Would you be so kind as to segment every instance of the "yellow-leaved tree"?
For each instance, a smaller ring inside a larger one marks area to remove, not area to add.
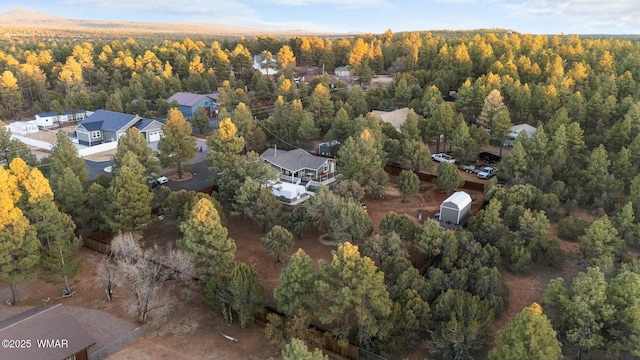
[[[9,170],[0,167],[0,279],[10,283],[12,293],[12,297],[7,303],[14,305],[19,301],[17,285],[21,282],[29,280],[36,276],[34,268],[40,258],[39,243],[36,237],[36,232],[22,212],[16,205],[21,196],[16,176]]]

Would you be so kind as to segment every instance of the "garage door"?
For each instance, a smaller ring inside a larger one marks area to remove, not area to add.
[[[154,131],[149,133],[149,141],[151,142],[155,142],[160,140],[161,134],[163,132],[159,131]]]

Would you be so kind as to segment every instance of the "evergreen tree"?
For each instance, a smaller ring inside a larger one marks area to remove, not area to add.
[[[411,171],[402,170],[399,175],[397,179],[397,183],[398,189],[403,196],[403,201],[406,202],[409,195],[414,195],[418,193],[420,185],[420,181],[417,175]]]
[[[352,242],[359,242],[367,236],[370,235],[373,230],[373,224],[371,219],[361,205],[353,202],[347,202],[343,207],[339,209],[337,217],[331,219],[329,230],[329,237],[338,242],[343,242],[347,241]]]
[[[19,301],[17,286],[20,282],[31,280],[35,277],[35,269],[40,257],[39,249],[40,245],[33,227],[20,209],[15,206],[21,195],[16,177],[2,167],[0,167],[0,190],[0,250],[0,278],[10,284],[12,297],[11,304],[16,305]]]
[[[197,128],[200,133],[200,134],[207,133],[211,130],[210,125],[210,120],[204,108],[200,107],[201,108],[198,108],[194,114],[193,121],[193,126]]]
[[[220,121],[218,130],[207,138],[207,146],[209,150],[208,156],[211,163],[210,171],[214,174],[211,180],[216,184],[224,172],[232,170],[240,155],[245,145],[245,139],[238,135],[237,128],[229,118]]]
[[[124,165],[124,158],[128,151],[133,152],[142,166],[144,167],[144,174],[149,181],[155,180],[160,175],[160,162],[149,145],[144,135],[136,127],[132,127],[127,130],[126,135],[119,139],[116,153],[113,160],[113,173],[117,174],[119,168]]]
[[[302,249],[298,249],[298,251],[291,256],[289,263],[280,276],[279,285],[274,291],[274,297],[279,309],[288,316],[292,316],[302,309],[312,310],[319,299],[315,282],[317,277],[312,259]]]
[[[438,358],[447,359],[461,359],[470,358],[473,352],[485,345],[488,338],[488,327],[494,319],[494,314],[486,302],[468,292],[457,290],[448,290],[440,295],[436,300],[433,307],[433,318],[435,322],[435,329],[431,332],[432,338],[430,342],[433,347],[432,351]]]
[[[77,175],[68,167],[64,172],[62,177],[61,177],[57,186],[57,191],[55,195],[55,200],[62,211],[72,216],[77,223],[80,216],[84,210],[84,205],[87,199],[81,182]]]
[[[55,187],[59,183],[59,179],[63,176],[66,168],[72,169],[73,173],[77,175],[80,181],[83,185],[87,183],[88,179],[88,169],[83,159],[79,157],[77,149],[69,139],[67,135],[64,131],[58,131],[57,135],[57,141],[52,150],[52,153],[50,157],[50,171],[49,180],[53,187],[54,193],[57,189]]]
[[[244,328],[253,321],[256,313],[262,310],[264,302],[264,290],[259,282],[257,274],[253,267],[238,261],[227,276],[210,277],[205,285],[205,300],[213,305],[222,305],[226,312],[227,319],[230,324],[231,320],[231,311],[238,314],[240,325]]]
[[[191,256],[194,264],[201,275],[220,277],[232,264],[235,257],[236,246],[234,240],[228,237],[228,231],[221,223],[219,214],[211,200],[205,198],[201,198],[190,211],[187,217],[179,227],[184,236],[177,244]]]
[[[27,146],[24,142],[11,138],[11,131],[0,120],[0,165],[3,164],[8,165],[15,158],[21,158],[30,166],[36,166],[38,161],[36,157]]]
[[[262,243],[265,249],[266,250],[276,255],[278,263],[282,263],[281,256],[290,249],[293,244],[293,236],[288,230],[283,227],[276,225],[268,231],[266,235],[262,239]]]
[[[286,345],[282,352],[283,360],[328,360],[328,357],[322,353],[322,351],[316,348],[313,352],[309,351],[307,347],[303,341],[294,337],[290,342],[290,343]]]
[[[378,319],[390,316],[392,305],[384,280],[384,274],[378,270],[373,261],[367,257],[361,257],[357,247],[348,242],[338,245],[338,250],[333,251],[333,259],[330,264],[320,263],[321,274],[316,286],[320,292],[323,305],[316,308],[316,315],[323,324],[334,323],[338,324],[333,333],[341,340],[345,340],[351,328],[350,314],[356,314],[359,326],[358,335],[358,342],[361,346],[368,347],[372,338],[378,335],[381,325]]]
[[[532,305],[524,309],[517,315],[513,319],[507,328],[499,333],[496,347],[492,349],[489,355],[490,360],[511,360],[527,359],[556,360],[562,358],[562,350],[560,342],[558,341],[556,333],[547,317],[542,312],[542,308],[537,303],[533,303]]]
[[[437,173],[437,177],[433,181],[437,186],[445,191],[445,192],[450,193],[455,189],[460,187],[464,185],[464,180],[458,169],[454,164],[448,163],[440,163],[438,167]]]
[[[144,168],[139,162],[135,154],[129,151],[124,157],[122,166],[111,180],[111,185],[107,191],[110,202],[109,225],[114,233],[121,232],[130,232],[142,225],[150,223],[151,219],[151,209],[150,205],[153,195],[150,191],[147,183],[147,179],[144,174]]]
[[[318,84],[309,98],[309,110],[313,115],[314,121],[317,127],[324,133],[328,130],[334,117],[334,107],[329,90],[321,84]]]
[[[176,168],[178,173],[178,177],[182,179],[184,167],[189,165],[192,158],[196,155],[197,151],[196,141],[192,134],[192,130],[191,126],[177,108],[174,108],[169,111],[168,117],[163,126],[163,135],[158,144],[159,156],[161,164],[166,167],[171,166]]]

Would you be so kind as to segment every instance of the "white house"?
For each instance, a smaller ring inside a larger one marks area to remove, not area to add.
[[[64,123],[69,121],[68,115],[64,114],[59,115],[55,112],[47,112],[45,113],[36,114],[35,118],[37,126],[42,129],[51,129],[54,123]]]
[[[37,114],[35,117],[35,121],[38,127],[42,129],[52,129],[55,123],[62,124],[71,121],[81,121],[92,114],[92,111],[82,110],[77,110],[75,111],[67,111],[63,114],[58,114],[55,112],[49,112]]]
[[[460,225],[464,223],[470,217],[472,200],[469,194],[463,191],[459,191],[454,193],[443,202],[440,207],[440,221],[447,224]]]

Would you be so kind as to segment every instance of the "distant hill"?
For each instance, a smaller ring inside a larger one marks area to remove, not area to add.
[[[192,34],[223,35],[234,36],[268,34],[275,36],[312,35],[338,35],[327,33],[321,33],[303,30],[266,30],[211,23],[165,23],[95,20],[82,20],[68,19],[48,14],[18,8],[6,13],[0,13],[0,27],[6,27],[30,29],[41,29],[98,32],[141,33]]]

